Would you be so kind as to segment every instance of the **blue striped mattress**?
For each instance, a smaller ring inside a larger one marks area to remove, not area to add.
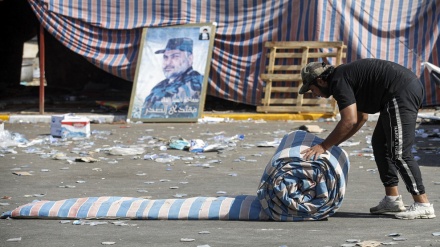
[[[348,157],[344,150],[335,146],[322,155],[316,161],[310,160],[305,162],[299,155],[301,151],[311,146],[321,143],[323,140],[310,133],[303,131],[298,131],[285,135],[271,160],[269,161],[263,174],[257,194],[264,211],[269,215],[271,219],[278,221],[322,220],[334,214],[340,207],[344,197],[349,167],[349,162]]]
[[[322,140],[314,135],[303,131],[295,131],[284,136],[275,154],[267,165],[263,175],[256,195],[225,196],[219,197],[199,197],[172,199],[147,199],[131,197],[120,197],[112,196],[75,198],[56,201],[35,201],[2,214],[1,218],[42,218],[65,219],[128,219],[151,220],[249,220],[260,221],[264,220],[287,221],[322,220],[334,214],[340,206],[344,197],[346,183],[349,164],[346,153],[340,148],[334,147],[316,161],[305,161],[300,158],[299,152],[307,147],[321,142]]]

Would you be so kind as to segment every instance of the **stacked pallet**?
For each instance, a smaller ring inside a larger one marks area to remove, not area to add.
[[[266,42],[265,46],[269,51],[268,64],[266,67],[266,73],[261,74],[261,79],[266,83],[263,89],[264,93],[261,106],[257,106],[257,112],[272,113],[324,113],[337,114],[337,106],[335,100],[331,98],[314,98],[310,92],[303,95],[297,93],[302,85],[302,81],[300,71],[307,63],[315,61],[323,61],[336,67],[342,63],[342,59],[346,57],[346,46],[341,42],[326,42],[312,41],[290,42]]]

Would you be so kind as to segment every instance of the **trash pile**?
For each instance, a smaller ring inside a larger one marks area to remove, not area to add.
[[[118,159],[112,159],[111,156],[131,156],[132,159],[137,159],[152,160],[159,163],[169,163],[179,159],[190,161],[194,159],[192,155],[202,154],[208,152],[224,152],[237,149],[238,142],[241,147],[247,148],[256,147],[276,147],[279,145],[281,138],[288,131],[280,130],[275,132],[276,137],[269,141],[259,141],[254,144],[248,143],[244,143],[245,135],[240,133],[228,135],[225,131],[202,133],[194,139],[186,139],[182,137],[171,136],[166,138],[150,135],[149,134],[155,130],[149,128],[144,131],[148,134],[137,137],[136,143],[130,145],[119,143],[107,144],[102,147],[95,147],[95,140],[106,141],[113,134],[112,131],[90,130],[90,123],[87,119],[66,114],[53,116],[50,127],[50,135],[42,135],[32,140],[28,140],[23,134],[7,131],[1,124],[0,135],[0,157],[6,154],[16,154],[19,148],[25,153],[38,155],[42,158],[48,158],[56,160],[65,160],[67,164],[72,164],[76,162],[84,162],[91,163],[101,161],[106,161],[112,164],[118,163]],[[175,156],[166,152],[171,149],[183,151],[189,155],[182,155]],[[209,168],[209,164],[220,162],[219,160],[211,160],[202,165]],[[74,145],[76,146],[67,152],[62,147]],[[252,162],[252,160],[241,157],[236,161],[247,161]],[[106,154],[106,157],[94,158],[99,154]],[[66,132],[66,126],[71,129]],[[81,123],[79,127],[76,123]],[[157,152],[149,152],[153,150]]]

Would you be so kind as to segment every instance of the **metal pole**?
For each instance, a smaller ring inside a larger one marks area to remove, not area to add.
[[[40,79],[39,102],[39,110],[40,114],[44,114],[44,103],[45,83],[45,72],[44,74],[45,68],[45,48],[44,33],[44,29],[42,24],[40,24],[40,28],[39,53],[39,59]]]

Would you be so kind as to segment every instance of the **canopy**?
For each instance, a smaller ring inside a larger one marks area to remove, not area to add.
[[[264,47],[265,41],[344,41],[348,48],[346,62],[369,57],[379,58],[396,62],[410,69],[420,77],[421,73],[421,63],[427,61],[439,67],[440,0],[427,1],[423,0],[313,0],[309,1],[295,0],[184,0],[180,1],[166,0],[79,0],[75,1],[63,0],[28,0],[45,29],[67,47],[103,70],[127,80],[133,80],[135,73],[142,29],[148,27],[166,26],[183,24],[217,22],[217,26],[209,79],[208,94],[232,101],[253,105],[260,105],[263,84],[260,75],[265,69],[267,51]],[[431,98],[425,98],[424,105],[436,105],[440,103],[440,89],[436,87]],[[431,88],[430,76],[422,76],[422,80],[426,88]]]

